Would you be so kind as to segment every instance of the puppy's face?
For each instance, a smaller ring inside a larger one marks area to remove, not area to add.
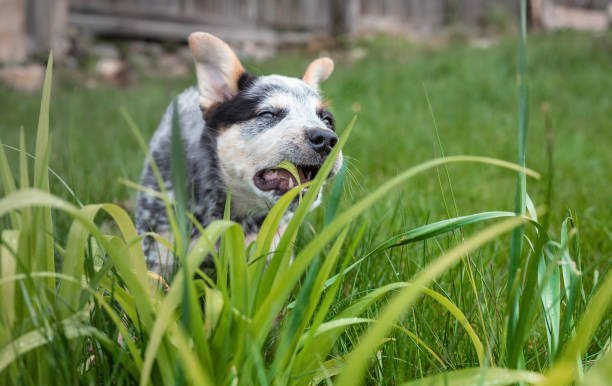
[[[333,117],[322,100],[318,90],[318,83],[330,76],[334,63],[325,58],[316,60],[309,66],[301,79],[276,75],[253,77],[247,74],[227,45],[210,35],[197,33],[190,36],[190,44],[195,57],[201,96],[200,102],[204,110],[207,126],[214,131],[217,139],[217,152],[221,175],[226,185],[232,192],[234,207],[241,215],[267,210],[287,191],[299,184],[288,171],[276,167],[283,161],[289,161],[296,166],[302,183],[312,180],[337,142]],[[341,153],[335,161],[329,177],[334,176],[341,167],[343,158]],[[211,68],[219,74],[229,74],[229,80],[211,80]],[[221,57],[220,64],[211,65],[210,51]],[[205,56],[204,48],[208,53],[206,61],[198,60]]]
[[[317,91],[300,79],[274,75],[255,78],[250,81],[247,87],[239,92],[237,96],[211,109],[210,113],[206,114],[207,122],[217,132],[217,151],[223,180],[236,198],[236,202],[244,211],[267,209],[284,193],[298,185],[298,181],[287,171],[276,166],[283,161],[289,161],[296,165],[302,183],[309,181],[314,177],[337,141],[333,117],[322,101]],[[330,177],[336,174],[342,163],[342,154],[335,161]]]

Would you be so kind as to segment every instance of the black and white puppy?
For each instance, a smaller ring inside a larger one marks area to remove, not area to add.
[[[188,209],[203,226],[223,217],[227,192],[231,191],[231,218],[242,225],[248,240],[253,240],[270,208],[286,192],[298,184],[289,172],[275,167],[285,159],[296,165],[303,183],[314,177],[339,138],[334,131],[334,119],[320,96],[318,84],[329,77],[333,69],[333,61],[328,58],[319,58],[310,63],[301,79],[277,75],[254,76],[247,73],[230,47],[220,39],[207,33],[196,32],[189,36],[189,45],[194,58],[197,76],[197,87],[189,88],[178,96],[177,107],[186,156],[188,196],[190,200]],[[173,198],[173,191],[170,162],[170,149],[173,106],[169,105],[150,143],[151,157],[159,169],[169,197]],[[136,224],[139,232],[153,231],[169,238],[169,224],[164,203],[153,195],[141,192],[137,198]],[[170,252],[148,237],[142,242],[149,269],[165,276],[169,275],[174,263]],[[140,184],[156,191],[160,190],[150,164],[146,161]],[[335,176],[344,161],[341,153],[336,160],[330,177]],[[194,229],[193,237],[199,236]]]

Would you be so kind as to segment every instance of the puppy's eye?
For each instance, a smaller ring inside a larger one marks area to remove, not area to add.
[[[275,112],[268,110],[260,112],[257,116],[260,118],[262,118],[269,119],[274,118],[278,115]]]
[[[326,116],[322,118],[323,122],[329,127],[332,128],[334,127],[334,123],[333,118],[330,117],[330,116]]]

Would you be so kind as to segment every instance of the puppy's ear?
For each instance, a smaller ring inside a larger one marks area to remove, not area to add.
[[[241,76],[245,71],[237,57],[230,47],[220,39],[210,34],[201,32],[194,32],[189,37],[189,45],[193,55],[195,63],[198,86],[200,94],[200,107],[207,108],[216,103],[219,103],[231,99],[238,91],[238,82]]]
[[[305,72],[302,79],[313,88],[318,89],[319,83],[326,80],[330,76],[333,71],[334,67],[334,63],[331,58],[325,57],[317,59],[310,63]]]

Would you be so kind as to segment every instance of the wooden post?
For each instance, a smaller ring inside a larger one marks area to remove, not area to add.
[[[336,39],[349,36],[355,31],[355,23],[359,13],[360,4],[360,0],[332,0],[329,1],[330,29],[330,34],[333,39]]]
[[[29,5],[28,14],[28,31],[32,40],[34,53],[44,56],[47,56],[51,49],[56,59],[61,59],[68,49],[67,30],[68,0],[31,0]]]
[[[26,46],[25,17],[25,0],[0,0],[0,63],[18,63],[24,61],[27,53]]]
[[[444,18],[444,2],[441,0],[412,0],[408,2],[408,13],[410,16],[410,23],[414,31],[413,32],[421,36],[428,36],[434,34],[439,29],[443,22]]]

